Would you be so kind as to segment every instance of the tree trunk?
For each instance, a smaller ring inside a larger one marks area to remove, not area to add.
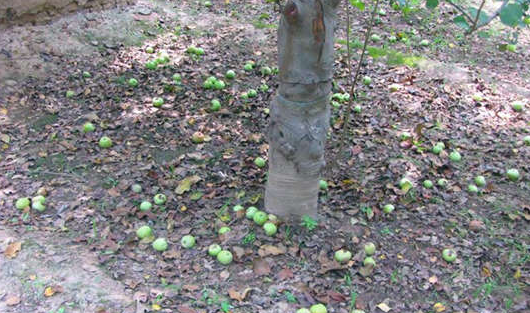
[[[329,126],[329,102],[334,59],[333,54],[334,40],[333,36],[336,20],[336,8],[341,0],[289,0],[283,8],[278,33],[279,71],[279,90],[271,104],[270,113],[271,120],[268,131],[269,146],[269,172],[265,195],[265,207],[267,211],[282,217],[307,215],[317,218],[317,210],[320,172],[324,165],[324,149],[326,136]]]

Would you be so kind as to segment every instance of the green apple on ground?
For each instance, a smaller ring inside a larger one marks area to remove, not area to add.
[[[154,97],[156,98],[153,98],[152,102],[153,106],[159,108],[157,107],[161,107],[164,103],[164,102],[163,98],[159,97]]]
[[[191,235],[184,235],[181,240],[181,244],[184,248],[189,249],[194,247],[195,243],[195,238]]]
[[[385,16],[386,15],[386,11],[383,9],[379,9],[377,13],[382,16]]]
[[[195,54],[201,56],[205,54],[205,52],[203,48],[199,47],[197,49],[196,47]]]
[[[479,192],[477,191],[479,191],[477,186],[472,184],[469,184],[468,187],[468,191],[471,193],[475,193],[475,194]]]
[[[428,41],[430,40],[424,39],[420,41],[420,45],[425,47],[429,45],[430,42]]]
[[[366,257],[363,262],[363,264],[365,267],[368,266],[375,267],[376,265],[376,264],[375,260],[371,257]]]
[[[391,84],[389,87],[390,92],[395,92],[401,89],[401,85],[397,84]]]
[[[523,143],[528,146],[530,146],[530,135],[526,136],[523,138]]]
[[[399,187],[403,190],[407,190],[413,187],[412,183],[409,179],[405,177],[406,178],[402,178],[399,182]]]
[[[444,187],[447,185],[447,180],[442,178],[438,180],[437,183],[438,186],[443,188]]]
[[[461,155],[458,151],[454,150],[450,153],[449,157],[450,159],[450,160],[454,162],[458,162],[461,161]]]
[[[244,66],[244,70],[247,71],[252,71],[254,67],[254,62],[248,61],[250,62],[247,62]]]
[[[370,242],[364,245],[364,250],[367,256],[368,255],[373,255],[375,253],[376,249],[376,247],[374,243]]]
[[[86,78],[91,78],[91,73],[87,71],[84,71],[82,74],[83,77]]]
[[[309,309],[305,308],[301,308],[297,310],[296,313],[311,313],[311,311]]]
[[[156,194],[153,198],[154,203],[158,205],[162,205],[166,203],[167,199],[167,197],[163,194]]]
[[[514,44],[507,44],[506,47],[507,51],[515,53],[516,51],[516,45]]]
[[[235,205],[233,208],[233,211],[236,212],[243,210],[244,210],[244,207],[243,206],[238,204],[239,205]]]
[[[481,102],[485,99],[481,96],[483,95],[478,94],[474,94],[472,97],[472,99],[476,102]]]
[[[161,63],[166,63],[170,62],[170,57],[168,53],[164,51],[159,54],[159,58],[157,59],[160,59]]]
[[[149,53],[150,54],[154,53],[154,48],[150,46],[148,46],[147,48],[146,46],[145,52]]]
[[[32,207],[35,211],[36,210],[40,212],[44,211],[46,207],[45,206],[43,202],[34,202],[32,203]]]
[[[265,108],[264,107],[263,112],[268,115],[270,111],[270,109],[269,108]]]
[[[46,200],[46,199],[43,195],[39,195],[34,197],[33,197],[31,201],[33,203],[39,203],[44,204]]]
[[[445,145],[441,142],[436,143],[433,147],[432,150],[433,153],[438,154],[445,148]]]
[[[99,143],[98,143],[101,148],[110,148],[112,145],[112,141],[109,137],[105,136],[104,136],[100,138]]]
[[[147,201],[143,201],[143,203],[142,201],[139,207],[140,211],[144,211],[144,212],[149,210],[153,207],[152,206],[151,202]]]
[[[269,221],[274,223],[278,221],[278,217],[275,215],[270,213],[269,215],[268,213],[268,219]]]
[[[442,256],[444,260],[450,263],[456,260],[457,256],[457,253],[453,249],[447,248],[442,251]]]
[[[272,236],[276,234],[277,230],[277,229],[276,225],[270,222],[267,222],[263,224],[263,228],[267,236]]]
[[[210,106],[211,111],[219,111],[220,107],[221,109],[221,104],[219,100],[218,99],[214,99],[212,100],[211,101],[211,108]]]
[[[509,180],[513,181],[517,181],[519,179],[520,175],[518,170],[513,168],[507,170],[506,174]]]
[[[337,262],[342,263],[346,262],[350,260],[352,256],[352,253],[349,251],[344,249],[340,249],[335,252],[334,257]]]
[[[149,61],[145,63],[145,67],[148,69],[153,70],[157,69],[158,63],[155,61]]]
[[[168,246],[168,244],[165,238],[157,238],[154,242],[153,240],[152,246],[155,250],[161,252],[167,250]]]
[[[519,112],[521,112],[524,108],[524,103],[520,101],[513,101],[511,105],[513,110]]]
[[[431,189],[433,186],[433,182],[430,180],[424,180],[423,182],[423,186],[428,189]]]
[[[390,204],[386,204],[385,206],[384,204],[383,211],[388,214],[393,212],[395,208],[394,205]]]
[[[255,213],[259,211],[256,207],[252,206],[251,206],[247,208],[246,213],[246,218],[250,219],[254,219],[253,218],[255,214]]]
[[[228,79],[234,79],[236,75],[235,71],[231,70],[229,70],[225,73],[225,77]]]
[[[257,96],[257,91],[254,89],[249,89],[247,92],[249,98],[252,98]]]
[[[379,42],[381,40],[380,36],[376,34],[372,34],[370,38],[373,42]]]
[[[138,85],[138,81],[134,78],[130,78],[128,81],[128,85],[131,87],[137,87]]]
[[[368,85],[370,85],[372,81],[371,77],[367,76],[364,76],[363,79],[363,84]]]
[[[231,228],[227,226],[225,226],[221,227],[218,231],[218,234],[221,235],[222,235],[231,231]]]
[[[523,23],[526,25],[530,25],[530,16],[528,16],[523,19]]]
[[[172,77],[173,81],[180,83],[182,79],[181,75],[177,73],[174,73]]]
[[[354,110],[355,113],[361,113],[362,109],[362,107],[360,105],[356,105],[353,110]]]
[[[267,84],[263,84],[259,86],[260,90],[260,91],[265,92],[267,92],[269,90],[269,86]]]
[[[328,185],[327,181],[323,180],[319,180],[319,188],[322,190],[326,190],[328,189]]]
[[[257,167],[262,168],[266,165],[266,161],[261,157],[256,157],[254,161],[254,163]]]
[[[249,98],[248,93],[246,92],[242,92],[241,94],[241,98],[245,100]]]
[[[232,253],[230,251],[226,250],[222,250],[217,254],[217,258],[218,262],[224,265],[227,265],[231,263],[233,259]]]
[[[198,144],[203,143],[205,139],[205,135],[201,132],[198,131],[194,133],[193,134],[191,139],[193,143]]]
[[[197,48],[194,46],[189,46],[186,51],[188,53],[192,54],[196,54]]]
[[[480,175],[479,175],[474,178],[474,180],[475,184],[480,187],[484,187],[486,185],[486,181],[484,176]]]
[[[206,80],[203,84],[203,88],[207,89],[211,89],[213,86],[213,82],[211,81]]]
[[[253,216],[253,221],[257,224],[261,226],[268,220],[268,216],[267,213],[258,210]]]
[[[152,230],[149,226],[145,225],[137,229],[136,233],[139,238],[142,239],[152,235]]]
[[[326,306],[320,303],[318,304],[312,305],[310,308],[310,312],[313,313],[327,313],[327,309]]]
[[[25,198],[21,198],[17,199],[16,203],[15,204],[16,208],[20,210],[24,209],[30,206],[30,199],[26,197]]]
[[[213,244],[208,247],[208,253],[210,256],[214,256],[214,257],[218,255],[222,250],[221,246],[217,244]]]
[[[226,84],[225,85],[224,81],[220,80],[216,80],[213,85],[214,89],[219,90],[221,90],[225,88]]]
[[[132,186],[131,184],[131,190],[136,193],[140,193],[142,192],[142,188],[141,185],[137,184],[133,184]]]
[[[270,75],[272,72],[273,71],[269,68],[271,67],[265,66],[263,66],[260,70],[262,75]]]
[[[95,129],[95,125],[90,122],[88,122],[83,125],[83,131],[84,133],[93,132]]]
[[[70,90],[69,89],[66,93],[66,97],[69,98],[75,97],[73,96],[75,95],[74,91]]]

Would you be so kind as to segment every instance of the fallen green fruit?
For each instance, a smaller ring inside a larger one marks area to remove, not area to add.
[[[217,259],[219,262],[220,263],[224,265],[227,265],[231,263],[233,259],[232,253],[230,251],[226,250],[221,250],[217,255]]]
[[[471,193],[475,193],[475,194],[479,192],[477,191],[479,191],[477,186],[472,184],[469,184],[468,187],[468,191]]]
[[[132,78],[128,80],[128,85],[131,87],[137,87],[138,85],[138,81],[134,78]]]
[[[376,249],[376,247],[374,243],[370,242],[368,243],[366,243],[364,247],[364,252],[365,250],[366,255],[373,255],[375,253]]]
[[[431,189],[433,186],[433,184],[431,180],[427,180],[423,181],[423,186],[428,189]]]
[[[484,176],[480,175],[478,177],[477,175],[474,179],[475,184],[480,187],[484,187],[486,185],[486,181]]]
[[[44,204],[46,199],[45,198],[45,197],[41,195],[36,195],[38,196],[33,197],[31,201],[33,203],[39,203]]]
[[[157,238],[154,242],[153,240],[152,246],[155,250],[161,252],[167,250],[168,246],[168,244],[165,238]]]
[[[319,188],[322,190],[327,190],[328,188],[328,183],[324,180],[319,180]]]
[[[139,206],[140,211],[144,211],[144,212],[149,210],[153,207],[152,206],[151,202],[147,201],[143,201],[142,203],[141,201],[140,208]]]
[[[272,71],[270,68],[271,67],[265,66],[260,69],[262,70],[260,70],[262,75],[269,75],[273,72]]]
[[[313,313],[327,313],[327,309],[325,305],[319,303],[319,304],[312,305],[310,308],[310,312]]]
[[[367,86],[371,84],[372,80],[371,77],[367,76],[364,76],[363,79],[363,84],[367,85]]]
[[[203,133],[198,131],[193,134],[191,139],[193,143],[198,144],[203,143],[205,139],[205,137]]]
[[[360,105],[356,105],[353,110],[354,110],[355,113],[361,113],[362,109],[362,107]]]
[[[513,110],[519,112],[521,112],[522,111],[524,107],[524,103],[520,101],[513,101],[511,105]]]
[[[161,107],[164,103],[164,102],[163,98],[159,97],[154,97],[156,98],[153,98],[152,102],[154,107]]]
[[[109,137],[105,136],[104,136],[100,138],[99,143],[98,143],[101,148],[110,148],[112,145],[112,141]]]
[[[429,45],[430,41],[429,43],[429,40],[425,39],[421,41],[420,40],[420,45],[425,47]]]
[[[512,168],[507,170],[506,174],[509,180],[513,181],[517,181],[519,179],[520,175],[518,170]]]
[[[252,98],[257,96],[257,91],[254,89],[249,89],[247,92],[249,98]]]
[[[265,92],[267,92],[269,90],[269,86],[267,84],[263,84],[259,86],[260,90],[260,91]]]
[[[459,152],[455,150],[454,150],[450,153],[449,157],[451,161],[455,162],[459,162],[461,160],[461,156]]]
[[[346,262],[350,260],[352,256],[352,253],[349,251],[344,249],[340,249],[335,252],[334,257],[337,262],[342,263]]]
[[[232,79],[235,78],[236,74],[235,71],[231,70],[229,70],[225,73],[225,77],[228,79]]]
[[[74,91],[70,90],[69,89],[66,93],[66,97],[69,98],[75,97],[73,96],[75,95]]]
[[[182,77],[181,76],[180,74],[176,73],[172,76],[173,81],[177,82],[181,82]]]
[[[191,235],[184,235],[181,240],[181,244],[184,248],[189,249],[194,247],[195,243],[195,238]]]
[[[401,86],[398,84],[391,84],[389,87],[389,88],[391,92],[395,92],[401,89]]]
[[[149,46],[150,47],[146,47],[145,51],[150,54],[154,53],[154,48]]]
[[[218,255],[222,250],[221,246],[217,244],[211,244],[208,249],[208,253],[210,256],[214,256],[214,257]]]
[[[410,189],[412,186],[412,182],[408,179],[406,178],[402,178],[399,182],[399,187],[402,189]]]
[[[253,69],[253,64],[250,63],[246,63],[244,66],[244,70],[247,71],[252,71]]]
[[[443,149],[444,148],[440,145],[436,144],[437,145],[433,146],[432,151],[434,154],[439,154]]]
[[[231,228],[227,226],[225,226],[221,227],[218,231],[218,234],[221,235],[222,235],[229,232],[230,230],[231,232]]]
[[[224,89],[226,85],[225,85],[224,81],[220,80],[216,80],[214,83],[214,88],[218,90]]]
[[[376,264],[375,260],[371,257],[366,257],[363,262],[363,265],[366,266],[370,266],[375,267],[376,265]]]
[[[311,313],[311,311],[309,309],[305,308],[301,308],[297,310],[296,313]]]
[[[205,52],[203,48],[199,47],[200,48],[196,48],[195,53],[197,55],[201,56],[205,54]]]
[[[251,206],[247,208],[246,213],[246,218],[250,219],[254,219],[253,218],[256,212],[258,212],[258,209],[256,207],[252,206]]]
[[[197,48],[195,46],[191,46],[187,48],[186,52],[192,54],[196,54]]]
[[[236,205],[233,207],[233,211],[236,212],[243,210],[244,210],[244,207],[241,205]]]
[[[145,67],[148,69],[153,70],[157,69],[158,63],[155,61],[149,61],[145,63]]]
[[[137,184],[133,184],[131,187],[131,190],[136,193],[141,193],[142,191],[142,189],[141,185]]]
[[[381,39],[379,35],[375,34],[371,35],[370,39],[374,42],[379,42]]]
[[[30,199],[26,197],[24,198],[20,198],[16,201],[15,205],[17,209],[21,210],[26,208],[30,206]]]
[[[259,157],[256,157],[254,161],[254,163],[257,167],[262,168],[265,166],[266,162],[263,158]]]
[[[267,213],[258,210],[253,216],[253,221],[257,224],[261,226],[268,220],[268,216]]]
[[[383,211],[388,214],[393,212],[395,208],[394,205],[390,204],[386,204],[385,206],[384,204]]]
[[[219,100],[215,99],[214,98],[211,102],[211,108],[210,106],[211,111],[217,111],[221,108],[221,104]]]
[[[457,256],[456,252],[452,249],[447,248],[442,251],[442,256],[444,260],[450,263],[456,260]]]
[[[157,194],[153,197],[153,201],[158,205],[163,205],[167,201],[167,197],[163,194]]]
[[[86,78],[91,78],[91,73],[87,71],[84,71],[82,74],[83,77]]]
[[[447,183],[447,180],[442,178],[437,181],[437,185],[441,187],[445,187]]]
[[[266,234],[266,235],[271,236],[275,235],[277,231],[277,229],[276,225],[270,222],[267,222],[263,224],[263,228]]]
[[[149,226],[145,225],[137,229],[136,233],[139,238],[141,239],[145,238],[152,235],[152,230]]]
[[[88,122],[83,125],[83,131],[84,133],[93,132],[95,129],[95,125],[90,122]]]
[[[241,98],[245,100],[249,98],[248,93],[246,92],[242,92],[241,94]]]
[[[44,211],[46,207],[45,206],[43,202],[34,202],[32,203],[32,207],[35,211],[36,210],[40,212]]]
[[[523,139],[523,143],[528,146],[530,146],[530,136],[525,136]]]
[[[506,47],[507,51],[515,53],[516,51],[516,45],[514,44],[507,44]]]

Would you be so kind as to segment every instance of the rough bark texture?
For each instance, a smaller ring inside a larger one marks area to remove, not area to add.
[[[20,25],[26,23],[40,23],[47,22],[63,15],[85,9],[107,9],[122,5],[134,4],[137,0],[0,0],[0,25],[4,26],[15,25]]]
[[[334,40],[333,35],[336,18],[336,8],[341,0],[289,0],[283,8],[278,33],[279,67],[280,71],[279,76],[280,84],[278,93],[272,101],[270,110],[271,118],[268,132],[269,144],[269,173],[265,196],[265,206],[267,211],[283,217],[307,215],[317,217],[317,210],[320,172],[324,165],[324,149],[326,136],[329,126],[329,100],[333,70],[333,50]]]

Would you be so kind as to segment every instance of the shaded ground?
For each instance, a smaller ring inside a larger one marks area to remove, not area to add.
[[[34,237],[49,237],[66,246],[83,246],[109,275],[123,286],[124,307],[134,293],[139,304],[152,311],[207,312],[290,312],[318,301],[326,303],[329,312],[348,312],[351,305],[372,312],[381,312],[382,302],[396,312],[432,312],[436,303],[444,304],[446,312],[528,312],[529,283],[530,149],[521,140],[529,132],[528,93],[528,29],[521,34],[518,55],[499,51],[495,46],[505,42],[500,32],[489,40],[459,38],[457,29],[439,25],[442,17],[421,12],[411,25],[389,7],[375,30],[385,43],[370,43],[374,48],[362,73],[373,77],[373,85],[360,87],[358,100],[363,112],[354,116],[345,155],[336,156],[344,103],[334,110],[327,159],[338,159],[339,168],[324,174],[331,188],[321,195],[322,220],[314,231],[305,226],[281,224],[277,236],[268,238],[260,228],[230,210],[236,204],[261,206],[266,171],[252,164],[256,156],[266,157],[267,145],[263,135],[267,121],[266,107],[276,87],[275,76],[264,76],[258,71],[262,65],[275,66],[275,7],[257,2],[234,1],[207,8],[198,2],[169,3],[144,2],[140,20],[158,21],[158,31],[140,46],[113,47],[97,51],[81,40],[85,55],[51,55],[46,78],[12,80],[0,99],[1,148],[0,205],[0,216],[11,236],[30,244],[19,253],[20,261],[42,244],[31,246]],[[12,205],[18,197],[35,195],[42,186],[49,192],[46,212],[20,212]],[[157,236],[168,238],[170,249],[160,255],[134,235],[137,227],[148,223]],[[335,93],[349,90],[344,55],[344,31],[338,33]],[[233,252],[235,260],[230,266],[222,266],[204,254],[210,243],[219,243]],[[203,81],[212,74],[221,79],[228,68],[236,71],[238,76],[221,91],[203,90]],[[156,70],[147,70],[143,64],[156,56],[145,52],[147,46],[167,51],[172,62]],[[363,246],[368,240],[377,244],[375,272],[362,272]],[[161,191],[168,196],[168,203],[145,213],[137,211],[138,204]],[[353,250],[354,261],[342,266],[331,261],[334,251],[342,247]],[[14,294],[27,300],[8,308],[14,312],[24,312],[40,303],[21,291]],[[478,195],[466,192],[475,175],[484,175],[488,183]],[[241,93],[266,83],[270,88],[249,101],[242,98]],[[459,254],[453,265],[441,260],[441,249],[452,246]],[[196,249],[183,249],[178,242],[184,234],[193,234],[197,239]],[[512,183],[505,178],[505,169],[514,167],[520,170],[522,179]],[[366,15],[355,12],[356,38],[360,40]],[[422,181],[448,179],[448,187],[422,188]],[[96,142],[105,134],[115,142],[111,149],[100,149]],[[415,186],[405,194],[396,184],[405,175]],[[75,300],[50,301],[70,294],[65,291],[48,299],[50,309]],[[402,31],[410,41],[388,44],[388,36]],[[190,137],[198,130],[208,136],[204,144],[193,144]],[[185,52],[190,45],[204,48],[205,55],[197,58]],[[510,102],[521,99],[528,107],[520,114],[511,109]],[[214,113],[209,109],[211,98],[221,99],[223,109]],[[88,120],[96,125],[95,133],[81,133],[81,126]],[[460,150],[462,162],[449,163],[447,153]],[[151,106],[153,96],[162,96],[166,102],[160,110]],[[389,216],[380,211],[384,203],[393,203],[397,210]],[[439,140],[447,149],[438,156],[429,151]],[[257,62],[256,71],[245,72],[242,68],[247,59]],[[1,281],[21,280],[15,266],[14,275],[2,275]],[[133,12],[128,14],[132,33],[139,28]],[[97,296],[86,304],[96,308],[106,298]],[[133,193],[129,187],[136,182],[144,187],[141,194]],[[219,237],[216,231],[225,224],[233,230]],[[136,89],[126,86],[132,76],[140,82]],[[428,48],[417,45],[423,37],[432,40]],[[171,78],[174,73],[182,74],[182,83],[175,83]],[[387,87],[396,82],[401,88],[392,94]],[[73,17],[68,27],[75,28],[80,17]],[[55,283],[63,276],[56,274],[47,282]],[[108,312],[118,312],[121,308],[105,307]],[[418,67],[403,66],[406,62],[419,63]],[[72,98],[65,97],[67,89],[75,92]],[[185,181],[196,181],[185,191]],[[413,138],[400,140],[405,131]],[[89,71],[92,77],[83,77],[82,71]]]

